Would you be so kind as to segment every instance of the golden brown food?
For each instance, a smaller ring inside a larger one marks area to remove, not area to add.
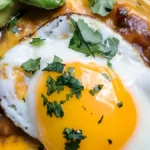
[[[13,34],[10,29],[3,32],[3,36],[1,36],[0,49],[0,56],[2,56],[12,47],[18,43],[21,39],[25,37],[27,38],[39,28],[48,21],[61,14],[74,12],[79,13],[91,15],[105,22],[109,26],[118,32],[128,41],[140,52],[144,59],[146,63],[150,66],[150,20],[149,16],[150,12],[150,2],[147,0],[131,0],[128,2],[125,0],[119,0],[115,7],[112,11],[107,17],[103,18],[98,15],[93,15],[89,7],[88,0],[67,0],[66,4],[62,7],[58,9],[51,11],[46,11],[35,8],[28,8],[21,19],[20,18],[17,24],[17,27],[21,28],[21,32],[17,33],[18,34]],[[12,122],[5,116],[2,110],[0,110],[0,136],[2,144],[0,144],[0,150],[2,145],[4,150],[8,149],[5,144],[5,140],[11,141],[10,138],[6,138],[9,136],[14,139],[14,143],[18,137],[18,141],[20,141],[20,137],[26,139],[30,138],[21,131],[21,130],[14,126]],[[33,142],[30,142],[29,147],[32,145],[31,147],[37,149],[39,144],[36,141],[29,139]],[[13,145],[11,142],[7,142],[11,145]],[[24,143],[22,141],[22,146]]]

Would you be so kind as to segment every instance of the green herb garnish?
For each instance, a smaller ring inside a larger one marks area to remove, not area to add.
[[[91,8],[92,12],[100,15],[103,17],[107,16],[111,11],[114,7],[115,2],[113,1],[115,0],[89,0],[89,4]]]
[[[123,106],[123,102],[118,102],[117,104],[118,108],[124,107]]]
[[[103,115],[98,122],[98,124],[102,123],[104,116],[105,115]]]
[[[113,79],[109,77],[107,73],[102,73],[102,74],[110,83],[112,80]]]
[[[103,85],[99,85],[95,86],[92,90],[89,91],[92,96],[93,96],[100,91],[103,87]]]
[[[21,65],[21,68],[25,69],[23,70],[29,73],[33,74],[38,70],[40,69],[40,62],[41,58],[36,58],[38,59],[33,60],[35,59],[30,59]]]
[[[47,115],[51,117],[53,117],[54,114],[56,117],[57,118],[62,118],[64,116],[64,112],[62,107],[60,103],[59,105],[57,101],[51,102],[49,102],[47,98],[42,94],[41,93],[41,97],[43,100],[43,106],[46,106],[47,108]]]
[[[107,59],[107,66],[110,68],[112,68],[112,64],[109,59],[108,61]]]
[[[74,34],[70,42],[69,47],[70,48],[78,52],[85,54],[86,56],[90,56],[91,55],[95,57],[95,55],[99,55],[104,57],[108,59],[112,59],[116,54],[118,50],[119,40],[118,40],[115,38],[108,38],[105,40],[104,41],[101,34],[99,31],[95,31],[90,28],[87,23],[86,24],[83,20],[79,19],[78,22],[76,22],[71,18],[70,20],[73,25],[75,30],[74,29]]]
[[[56,82],[57,86],[65,86],[69,87],[71,91],[70,93],[70,97],[72,97],[73,95],[77,95],[75,96],[79,99],[81,96],[81,91],[85,90],[84,89],[84,88],[79,80],[71,76],[69,72],[64,72],[63,74],[56,79]]]
[[[112,144],[112,140],[110,139],[108,139],[108,143],[111,145]]]
[[[31,42],[29,43],[32,45],[36,46],[40,46],[42,43],[43,45],[43,43],[45,39],[37,38],[33,38]]]
[[[11,28],[11,30],[13,33],[14,34],[15,34],[21,31],[17,26],[15,26]]]
[[[21,31],[22,29],[17,27],[17,23],[20,18],[21,18],[22,14],[20,13],[18,13],[18,14],[10,19],[7,24],[6,27],[10,27],[13,34],[15,34]]]
[[[81,140],[85,139],[87,137],[83,135],[82,134],[82,130],[76,130],[69,128],[65,128],[63,132],[64,137],[67,141],[65,144],[65,150],[78,150],[76,149],[80,148],[80,144]]]
[[[46,85],[48,89],[47,91],[47,95],[49,95],[56,91],[57,89],[56,83],[54,79],[52,77],[48,76],[47,80]]]
[[[62,59],[58,58],[60,57],[54,56],[54,59],[52,63],[47,65],[48,66],[41,71],[49,71],[50,72],[51,71],[59,73],[62,73],[64,70],[65,65],[61,63],[62,61]]]

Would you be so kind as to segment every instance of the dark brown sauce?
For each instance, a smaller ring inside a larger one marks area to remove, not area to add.
[[[117,30],[120,34],[124,36],[127,41],[128,41],[139,51],[143,58],[146,63],[150,66],[150,24],[145,20],[134,14],[130,14],[130,13],[126,7],[119,6],[117,7],[116,16],[116,24]],[[123,13],[126,12],[128,13]]]

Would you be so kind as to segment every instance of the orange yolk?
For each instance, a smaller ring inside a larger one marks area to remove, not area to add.
[[[53,115],[53,117],[47,116],[47,108],[43,106],[43,100],[41,97],[41,93],[45,95],[51,103],[55,100],[59,102],[62,100],[66,99],[66,96],[69,92],[69,88],[65,86],[64,90],[59,93],[55,92],[49,96],[47,96],[47,89],[46,85],[47,77],[50,76],[55,79],[61,74],[50,72],[46,72],[41,75],[38,80],[36,91],[36,119],[39,132],[39,136],[41,140],[45,146],[47,150],[63,150],[67,141],[62,133],[65,128],[72,128],[76,130],[82,130],[83,134],[88,137],[80,142],[80,150],[105,150],[109,149],[113,150],[117,150],[123,147],[132,135],[136,125],[136,110],[131,96],[125,88],[119,78],[111,69],[101,68],[93,64],[84,65],[76,62],[71,64],[66,65],[66,68],[70,67],[70,66],[75,68],[75,78],[79,79],[84,87],[84,91],[82,91],[82,95],[79,100],[74,96],[71,98],[64,104],[62,106],[65,113],[61,119],[57,118]],[[104,85],[101,91],[94,96],[93,96],[88,92],[94,87],[100,84]],[[119,108],[117,107],[118,102],[123,102],[123,107]],[[113,80],[109,81],[104,75],[104,74],[109,76]],[[104,116],[103,120],[99,125],[98,122],[102,116]],[[112,139],[112,143],[110,146],[108,139]]]
[[[12,74],[15,79],[15,91],[18,98],[19,99],[21,100],[25,98],[26,96],[27,91],[28,87],[25,81],[24,76],[25,76],[23,70],[20,68],[14,68],[13,72],[12,73]]]

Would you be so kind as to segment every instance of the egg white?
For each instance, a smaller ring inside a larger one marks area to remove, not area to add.
[[[66,16],[60,16],[39,29],[34,37],[45,39],[44,43],[40,47],[33,46],[29,43],[32,39],[25,40],[7,52],[4,57],[0,64],[7,63],[8,65],[6,72],[8,76],[8,80],[0,79],[0,92],[1,106],[5,111],[8,117],[12,119],[15,124],[20,127],[28,134],[40,140],[38,136],[40,132],[36,125],[35,96],[35,86],[39,76],[42,74],[42,69],[48,65],[46,64],[52,62],[55,55],[63,59],[63,63],[69,63],[77,61],[87,64],[88,63],[93,62],[101,66],[107,67],[107,60],[102,57],[85,57],[85,55],[72,50],[68,48],[69,42],[73,34],[74,30],[72,25]],[[74,14],[70,16],[70,17],[77,21],[77,20],[82,19],[94,30],[98,30],[101,32],[104,39],[109,38],[115,37],[120,41],[119,46],[118,52],[111,62],[114,70],[119,76],[126,87],[132,96],[135,104],[138,116],[138,121],[137,126],[133,135],[129,140],[123,149],[129,150],[133,150],[150,149],[149,138],[150,140],[150,119],[148,118],[150,115],[150,104],[149,100],[150,94],[150,70],[146,66],[137,51],[118,34],[101,22],[87,16],[83,16]],[[26,77],[26,82],[28,85],[28,93],[26,98],[26,102],[19,101],[16,96],[14,91],[14,80],[11,75],[12,69],[13,67],[20,66],[25,62],[30,59],[35,59],[39,57],[41,57],[41,69],[34,75],[30,78]],[[11,104],[16,105],[17,111],[9,107]],[[67,38],[63,38],[64,34],[69,36]]]

